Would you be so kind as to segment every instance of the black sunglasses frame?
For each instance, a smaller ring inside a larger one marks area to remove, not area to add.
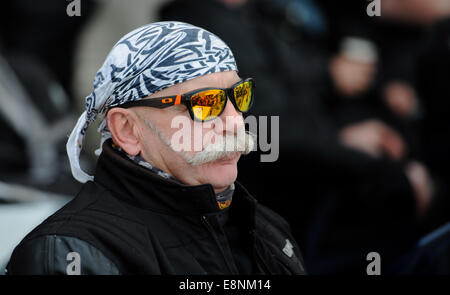
[[[238,82],[229,88],[217,88],[213,87],[197,89],[184,94],[180,94],[172,96],[159,97],[155,98],[131,101],[114,107],[127,108],[141,106],[152,107],[161,109],[176,105],[184,104],[187,108],[192,119],[196,121],[209,121],[214,119],[220,116],[223,112],[225,110],[228,99],[231,101],[236,110],[242,113],[247,113],[253,105],[255,83],[253,78],[248,78]],[[221,111],[218,115],[207,120],[201,120],[195,117],[192,108],[191,97],[196,94],[208,90],[214,90],[223,90],[225,93],[227,98],[223,107]],[[246,82],[250,82],[252,88],[251,93],[251,99],[250,104],[247,111],[244,112],[240,111],[235,100],[234,93],[234,89],[241,84]]]

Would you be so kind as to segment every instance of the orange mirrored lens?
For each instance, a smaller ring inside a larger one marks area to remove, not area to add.
[[[211,119],[217,117],[222,111],[226,101],[226,96],[224,91],[219,89],[214,89],[210,90],[206,90],[195,94],[191,97],[191,104],[193,113],[195,117],[199,120],[203,121]]]
[[[242,112],[247,112],[250,108],[253,95],[252,90],[253,92],[252,83],[253,82],[247,81],[237,85],[234,89],[234,95],[237,107]]]

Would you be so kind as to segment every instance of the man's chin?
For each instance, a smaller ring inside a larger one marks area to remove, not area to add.
[[[215,187],[226,187],[232,184],[236,180],[237,176],[237,163],[241,154],[237,153],[232,157],[218,160],[211,162],[202,165],[202,171],[208,183],[210,183]]]

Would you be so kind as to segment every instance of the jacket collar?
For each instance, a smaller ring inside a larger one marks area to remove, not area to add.
[[[112,141],[107,139],[102,147],[103,151],[99,158],[95,173],[94,181],[102,185],[115,193],[114,196],[135,206],[167,214],[196,215],[213,213],[217,213],[221,211],[217,203],[215,194],[212,185],[208,184],[193,186],[184,185],[172,180],[164,178],[135,163],[114,150],[111,145]],[[245,207],[254,207],[256,201],[240,184],[236,182],[236,188],[233,197],[233,204],[235,201],[247,203]]]

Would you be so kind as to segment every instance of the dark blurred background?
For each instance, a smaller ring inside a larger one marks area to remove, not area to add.
[[[74,195],[80,187],[71,177],[65,150],[67,137],[84,107],[84,97],[91,92],[94,75],[115,42],[128,31],[144,24],[159,20],[178,20],[200,26],[216,34],[230,46],[235,56],[241,78],[254,77],[257,83],[255,103],[251,114],[257,116],[279,116],[279,159],[275,162],[260,162],[260,150],[240,159],[238,180],[262,203],[268,205],[287,219],[302,249],[308,270],[311,274],[353,273],[366,275],[367,253],[374,251],[381,254],[383,273],[446,273],[449,262],[449,235],[445,228],[450,216],[450,0],[346,0],[211,0],[107,1],[79,0],[80,15],[69,17],[66,10],[73,1],[49,0],[43,1],[17,0],[2,3],[0,46],[0,123],[3,132],[0,146],[0,267],[18,240],[37,222]],[[18,230],[9,225],[26,218],[29,211],[20,211],[23,204],[41,204],[45,201],[56,203]],[[98,135],[90,134],[82,164],[87,170],[95,168],[94,150],[98,145]],[[432,247],[424,248],[423,238],[437,231]]]

